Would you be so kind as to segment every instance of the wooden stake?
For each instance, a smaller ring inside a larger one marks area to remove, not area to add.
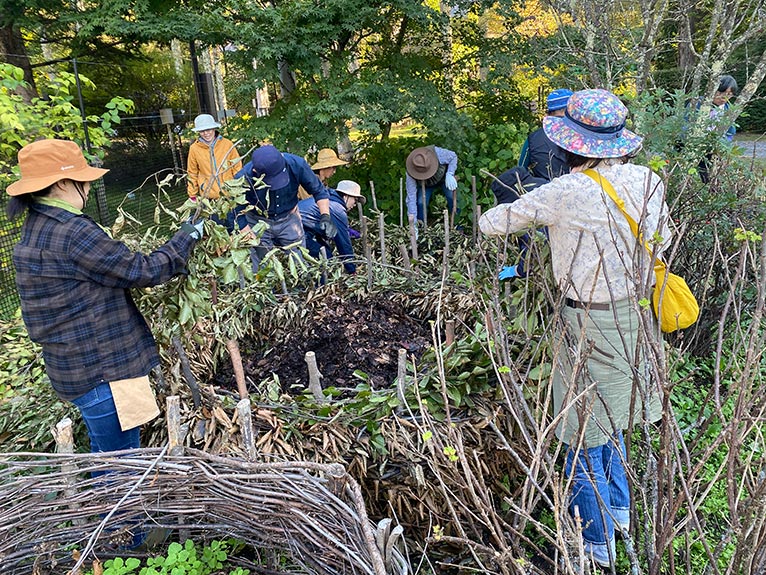
[[[416,220],[414,216],[409,216],[409,226],[410,242],[413,260],[418,260],[418,253],[416,233]]]
[[[399,188],[399,205],[400,209],[399,218],[399,224],[402,228],[404,219],[403,220],[404,214],[404,207],[405,201],[404,203],[403,184],[403,178],[400,177]]]
[[[475,246],[477,242],[478,232],[478,218],[479,216],[477,198],[476,177],[474,174],[471,178],[472,204],[472,212],[473,216],[472,229],[472,235],[473,243]]]
[[[375,190],[373,181],[369,182],[371,192],[371,196],[373,204],[373,209],[378,212],[378,208],[376,198]]]
[[[406,368],[407,350],[402,348],[398,349],[398,363],[397,386],[397,396],[400,402],[400,406],[403,408],[406,404],[406,398],[405,394],[406,386]]]
[[[176,395],[166,397],[166,422],[168,433],[169,455],[183,455],[183,436],[181,428],[180,397]]]
[[[228,352],[230,356],[236,381],[240,399],[244,399],[249,397],[240,350],[237,339],[228,339],[225,344]]]
[[[385,240],[385,217],[384,213],[380,212],[378,214],[378,222],[380,245],[380,261],[383,266],[387,265],[386,243]]]
[[[252,461],[257,458],[257,452],[253,426],[252,421],[252,415],[250,401],[248,397],[240,400],[236,407],[239,420],[239,426],[242,433],[242,437],[248,460]]]
[[[305,353],[305,360],[307,364],[309,373],[309,389],[317,402],[322,403],[326,403],[326,398],[323,392],[320,380],[322,376],[318,368],[315,353],[316,352],[310,351]]]
[[[182,373],[187,384],[191,392],[194,408],[197,409],[201,403],[201,393],[197,381],[192,372],[189,361],[179,337],[177,336],[172,336],[172,343],[179,357]]]
[[[426,194],[425,181],[421,181],[421,194],[423,209],[423,215],[424,229],[427,229],[427,209],[428,207],[426,201]]]
[[[458,192],[459,194],[457,187],[453,193],[453,197],[452,208],[449,222],[451,227],[455,226],[455,222],[458,204],[459,199]]]
[[[451,345],[455,339],[455,319],[451,319],[446,321],[445,334],[445,342],[447,346]]]
[[[443,272],[442,277],[446,277],[449,271],[450,238],[450,216],[449,211],[445,209],[443,213],[444,227],[444,237],[443,260]]]
[[[69,417],[65,417],[55,425],[52,431],[56,445],[56,453],[74,454],[73,422]],[[66,486],[64,490],[65,496],[69,499],[75,498],[76,493],[74,476],[71,472],[75,470],[75,466],[72,462],[68,463],[64,459],[61,468],[66,478]],[[85,522],[81,519],[76,519],[75,524],[81,525]]]
[[[398,247],[402,258],[406,276],[411,274],[410,255],[405,245],[400,243]]]
[[[357,205],[359,220],[360,232],[361,236],[363,249],[363,253],[367,254],[368,243],[368,239],[367,224],[366,219],[363,212],[363,207],[359,202]]]

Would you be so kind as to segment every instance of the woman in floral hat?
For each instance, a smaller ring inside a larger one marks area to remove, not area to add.
[[[646,370],[637,342],[641,321],[637,290],[650,265],[647,251],[637,241],[623,213],[598,182],[599,177],[609,182],[624,202],[626,211],[638,222],[644,237],[659,237],[658,253],[669,243],[668,214],[662,179],[648,168],[629,162],[641,147],[641,138],[625,128],[627,109],[614,94],[604,90],[582,90],[571,95],[564,116],[544,118],[544,133],[566,152],[570,172],[521,196],[517,201],[492,208],[481,217],[479,224],[484,235],[503,235],[541,226],[548,226],[553,273],[561,292],[560,322],[551,349],[554,356],[553,390],[554,410],[559,422],[555,432],[566,448],[566,474],[571,485],[570,511],[581,518],[584,548],[597,564],[608,567],[615,560],[615,531],[627,535],[630,523],[631,494],[625,468],[626,454],[622,431],[632,422],[659,419],[660,409],[657,390],[645,377]]]

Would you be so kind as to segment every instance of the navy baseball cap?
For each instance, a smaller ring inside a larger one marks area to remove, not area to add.
[[[568,89],[555,89],[547,96],[547,111],[554,111],[566,108],[569,99],[574,93]]]
[[[286,162],[280,151],[271,145],[266,145],[260,147],[253,151],[251,158],[251,164],[253,176],[258,177],[263,177],[263,183],[273,189],[278,189],[287,186],[290,180],[286,167]]]

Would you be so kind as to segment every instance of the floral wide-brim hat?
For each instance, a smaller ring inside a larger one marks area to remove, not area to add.
[[[628,110],[617,96],[604,89],[590,89],[576,92],[569,98],[565,115],[561,117],[546,116],[543,120],[543,129],[549,139],[562,148],[585,157],[598,158],[616,158],[630,155],[641,148],[643,138],[625,128]]]

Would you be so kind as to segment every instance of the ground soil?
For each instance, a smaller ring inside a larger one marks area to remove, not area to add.
[[[420,357],[432,340],[428,323],[411,317],[399,306],[382,295],[368,295],[362,302],[328,293],[313,309],[305,331],[301,333],[288,333],[282,341],[260,342],[250,341],[241,346],[245,372],[251,381],[258,383],[277,374],[284,393],[296,393],[308,385],[308,369],[305,360],[306,351],[315,352],[324,388],[332,386],[341,389],[352,389],[364,380],[354,372],[366,374],[367,380],[374,389],[392,385],[398,372],[398,349],[406,349],[409,356]],[[216,379],[233,381],[226,366],[227,373],[219,373]]]

